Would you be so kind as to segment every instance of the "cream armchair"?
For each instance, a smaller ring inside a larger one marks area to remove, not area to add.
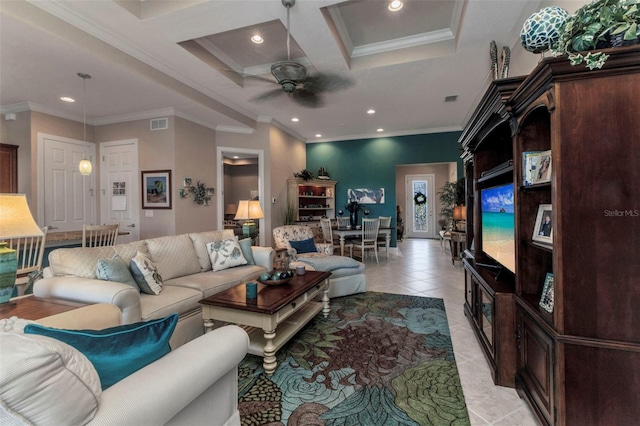
[[[297,266],[303,266],[308,270],[319,270],[331,272],[329,296],[331,298],[366,292],[366,279],[364,271],[364,264],[348,257],[333,255],[333,245],[326,243],[314,243],[319,252],[305,253],[299,253],[291,246],[290,241],[302,241],[313,237],[313,232],[310,227],[302,225],[286,225],[272,229],[275,248],[286,248],[291,260],[290,265],[293,269]]]

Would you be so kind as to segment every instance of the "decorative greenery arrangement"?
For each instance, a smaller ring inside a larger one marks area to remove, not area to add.
[[[194,201],[198,203],[199,204],[204,204],[206,196],[207,196],[206,191],[206,185],[198,180],[195,186],[193,186],[189,187],[189,191],[193,194],[194,198]]]
[[[287,201],[287,203],[285,209],[285,213],[284,224],[287,225],[291,225],[295,224],[295,209],[293,205],[290,201]]]
[[[363,205],[359,203],[356,201],[350,201],[344,205],[344,210],[348,211],[350,213],[354,213],[359,211],[363,211]]]
[[[586,67],[592,70],[601,68],[609,56],[603,52],[585,53],[581,52],[633,42],[637,42],[639,36],[638,27],[640,23],[640,13],[639,8],[640,0],[595,0],[578,9],[574,15],[568,19],[559,31],[560,35],[559,40],[553,48],[554,54],[567,55],[572,66],[584,63]]]
[[[450,229],[453,222],[453,210],[456,205],[464,202],[464,189],[465,181],[463,177],[456,182],[448,182],[444,184],[442,188],[438,191],[439,199],[441,206],[440,214],[442,218],[439,222],[443,229]]]
[[[295,173],[294,172],[294,177],[298,178],[302,178],[303,180],[308,181],[314,178],[314,174],[310,171],[306,169],[303,169],[302,171]]]
[[[425,194],[424,194],[421,192],[417,192],[414,197],[414,203],[417,205],[422,205],[426,204],[427,200]]]

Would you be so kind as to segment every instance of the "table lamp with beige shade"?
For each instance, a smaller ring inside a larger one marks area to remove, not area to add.
[[[453,230],[458,231],[460,231],[460,222],[464,222],[466,222],[466,207],[464,206],[455,206],[453,212],[453,224],[454,222]],[[466,224],[462,223],[462,231],[464,231],[464,225]]]
[[[0,194],[0,303],[8,302],[16,284],[26,284],[28,279],[27,274],[40,268],[44,251],[45,232],[38,226],[33,218],[25,194]]]
[[[240,200],[238,204],[235,220],[244,220],[243,225],[243,235],[248,236],[254,236],[256,233],[256,226],[254,220],[264,218],[264,215],[258,200]]]

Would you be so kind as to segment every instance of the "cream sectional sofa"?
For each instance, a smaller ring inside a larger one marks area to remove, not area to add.
[[[171,340],[171,345],[174,349],[204,333],[204,329],[199,300],[246,281],[255,279],[263,272],[272,270],[276,252],[270,247],[251,247],[255,265],[245,265],[217,271],[213,271],[206,247],[206,243],[235,238],[232,229],[161,237],[108,247],[82,248],[63,248],[52,251],[49,256],[49,267],[45,268],[43,278],[35,283],[33,292],[35,296],[58,298],[91,304],[98,303],[109,303],[117,306],[121,311],[123,324],[162,318],[174,313],[179,314],[179,321]],[[147,254],[158,270],[163,279],[163,288],[159,295],[144,294],[129,285],[117,282],[98,280],[96,274],[96,266],[99,260],[108,260],[116,253],[128,264],[138,251]]]

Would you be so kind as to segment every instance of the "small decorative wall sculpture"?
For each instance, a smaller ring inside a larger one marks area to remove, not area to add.
[[[183,178],[183,187],[179,189],[180,198],[186,198],[190,195],[193,195],[194,201],[198,204],[207,206],[211,205],[211,199],[214,194],[214,188],[206,187],[206,184],[203,182],[197,181],[195,187],[192,183],[192,178]]]

